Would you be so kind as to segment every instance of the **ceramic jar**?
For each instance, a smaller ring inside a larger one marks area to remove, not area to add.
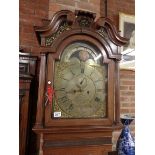
[[[131,134],[129,126],[130,124],[134,119],[134,117],[128,116],[123,116],[122,118],[121,116],[121,121],[123,125],[123,128],[121,133],[118,139],[116,148],[117,148],[118,155],[135,155],[135,142],[134,138]]]

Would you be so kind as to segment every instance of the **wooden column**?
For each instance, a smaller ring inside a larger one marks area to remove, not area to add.
[[[40,70],[39,77],[39,83],[38,94],[37,109],[36,121],[34,129],[35,128],[43,128],[43,119],[44,103],[45,103],[44,99],[45,93],[44,94],[45,84],[45,72],[46,60],[46,56],[45,54],[41,54]]]
[[[116,68],[115,69],[116,73],[115,71],[116,76],[115,79],[116,77],[115,90],[115,120],[116,124],[119,124],[120,120],[120,76],[119,72],[120,74],[119,61],[116,61]]]

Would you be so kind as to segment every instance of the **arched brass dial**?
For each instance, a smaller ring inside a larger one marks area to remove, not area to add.
[[[56,95],[54,102],[54,112],[61,111],[61,118],[98,118],[106,116],[106,81],[107,75],[105,66],[101,65],[101,61],[95,59],[97,52],[90,46],[85,46],[77,44],[73,44],[68,48],[63,53],[61,61],[57,62],[56,61],[55,70],[54,87]]]

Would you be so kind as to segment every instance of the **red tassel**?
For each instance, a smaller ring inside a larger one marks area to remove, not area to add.
[[[54,90],[50,84],[48,84],[47,89],[47,95],[49,103],[50,104],[52,104],[52,99],[54,95]]]

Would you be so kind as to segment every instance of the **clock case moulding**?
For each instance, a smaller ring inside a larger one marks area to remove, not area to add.
[[[112,131],[116,129],[120,129],[121,125],[120,120],[120,108],[119,75],[119,63],[121,59],[121,55],[119,51],[120,47],[128,43],[129,40],[120,36],[119,33],[111,20],[105,17],[101,17],[95,20],[96,14],[91,12],[77,10],[74,12],[67,10],[61,10],[54,15],[51,21],[48,21],[48,25],[40,27],[35,26],[34,29],[37,36],[38,41],[41,47],[43,47],[45,52],[41,53],[41,55],[39,81],[38,95],[37,108],[36,121],[33,130],[37,133],[46,136],[43,134],[59,134],[63,133],[67,134],[74,133],[101,133],[106,136],[105,132],[110,133],[110,142],[112,138]],[[85,119],[52,119],[51,114],[50,105],[45,106],[45,97],[47,86],[48,80],[53,82],[54,74],[54,65],[55,60],[60,60],[62,53],[66,46],[76,41],[80,41],[84,42],[89,43],[97,47],[101,53],[103,57],[103,62],[108,64],[108,97],[109,95],[107,106],[107,118]]]

